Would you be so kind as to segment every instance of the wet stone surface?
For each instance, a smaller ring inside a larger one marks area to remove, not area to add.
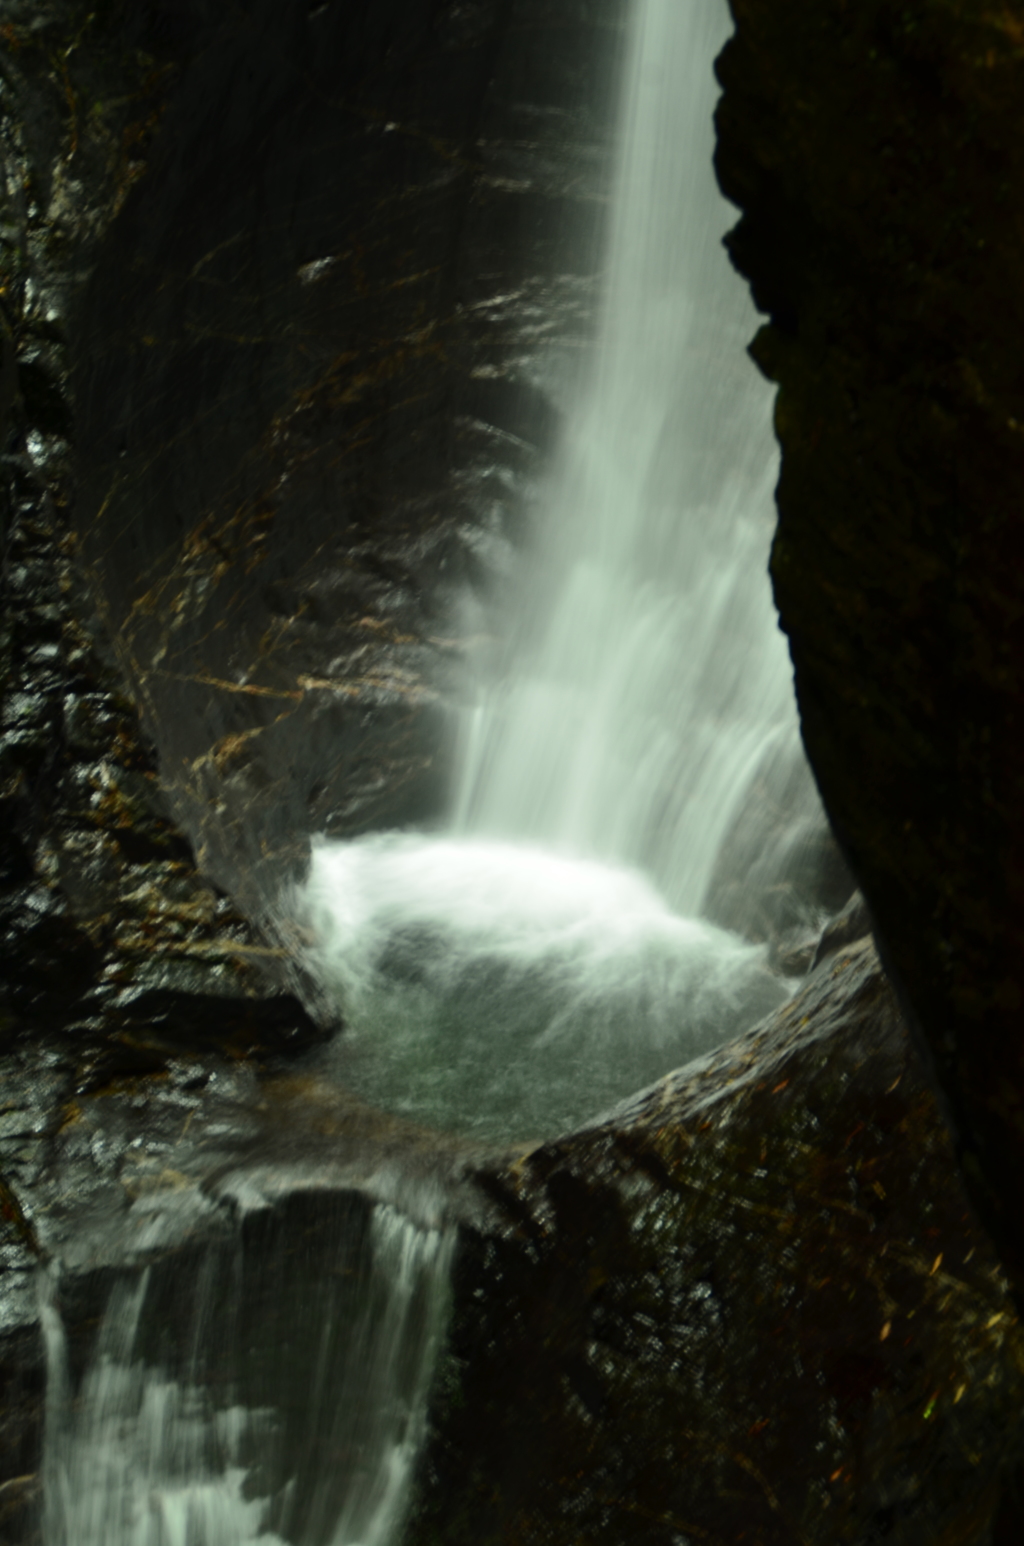
[[[973,1543],[985,1540],[1005,1466],[1021,1448],[1024,1342],[991,1246],[972,1221],[944,1125],[869,941],[832,955],[779,1014],[718,1053],[667,1078],[594,1129],[536,1149],[511,1166],[484,1170],[479,1181],[505,1216],[504,1230],[466,1231],[457,1265],[453,1338],[441,1377],[415,1542],[724,1543]]]
[[[311,1038],[313,1027],[295,997],[281,991],[283,951],[264,942],[228,899],[200,876],[187,841],[172,823],[136,713],[80,622],[74,606],[74,538],[60,536],[46,488],[33,506],[26,499],[8,541],[4,596],[3,650],[7,684],[0,725],[0,806],[3,816],[0,881],[0,963],[3,973],[4,1040],[57,1027],[88,1042],[121,1046],[124,1066],[158,1066],[161,1047],[235,1044],[241,1050]]]
[[[486,1150],[382,1115],[335,1087],[291,1075],[286,1061],[260,1078],[253,1062],[207,1054],[167,1058],[159,1074],[116,1076],[103,1087],[82,1091],[69,1079],[67,1047],[39,1042],[5,1057],[0,1068],[6,1107],[0,1115],[0,1153],[19,1212],[11,1216],[4,1182],[0,1274],[0,1502],[10,1501],[10,1523],[0,1512],[0,1538],[28,1546],[40,1540],[41,1466],[46,1378],[40,1320],[40,1270],[64,1330],[71,1391],[80,1393],[111,1298],[139,1283],[143,1268],[152,1273],[139,1357],[173,1368],[186,1363],[191,1340],[204,1333],[209,1378],[230,1404],[280,1400],[285,1389],[293,1391],[285,1438],[289,1451],[302,1456],[308,1389],[289,1367],[289,1326],[300,1325],[313,1361],[322,1339],[321,1317],[339,1314],[325,1288],[351,1276],[344,1259],[357,1259],[373,1206],[390,1204],[423,1228],[461,1219],[480,1223],[494,1212],[471,1176]],[[221,1332],[211,1337],[192,1290],[204,1282]],[[343,1316],[335,1328],[342,1347],[349,1328]],[[238,1356],[249,1344],[260,1349],[258,1358]]]
[[[316,1034],[282,972],[283,952],[267,941],[201,873],[160,789],[154,748],[143,732],[84,574],[74,526],[78,496],[74,414],[67,374],[70,320],[99,243],[141,174],[170,86],[202,31],[198,13],[180,14],[176,31],[160,6],[101,15],[70,0],[32,6],[9,0],[0,7],[3,67],[0,115],[5,170],[0,255],[3,385],[0,391],[0,527],[0,1050],[27,1038],[68,1036],[68,1077],[79,1086],[121,1070],[159,1067],[163,1056],[183,1047],[279,1048]]]

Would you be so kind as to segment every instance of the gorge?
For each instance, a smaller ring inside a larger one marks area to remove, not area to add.
[[[887,913],[826,754],[815,770],[897,970],[901,1015],[855,905],[821,933],[854,884],[825,829],[796,741],[785,649],[760,582],[772,523],[769,395],[741,358],[754,319],[717,246],[731,219],[710,182],[711,59],[730,29],[718,2],[396,4],[127,7],[83,20],[72,6],[5,16],[8,151],[31,198],[18,209],[4,359],[12,361],[5,552],[5,1142],[3,1526],[11,1540],[240,1541],[979,1541],[1012,1539],[1023,1356],[1010,1290],[968,1201],[921,1050],[935,1028],[900,963],[910,914]],[[723,56],[718,176],[750,212],[729,242],[772,320],[756,356],[784,385],[777,423],[786,449],[804,292],[786,288],[785,227],[771,133],[776,59],[839,94],[828,49],[851,47],[836,5],[769,26],[752,0]],[[938,4],[910,41],[880,4],[862,53],[918,81],[966,36]],[[784,464],[774,574],[795,649],[806,733],[821,642],[802,643],[787,533],[802,509]],[[401,1013],[414,1062],[359,1063],[360,1013],[374,1032]],[[1013,1277],[983,1144],[963,1174]],[[976,1150],[939,1057],[961,1155]],[[435,1101],[430,1057],[459,1080]]]

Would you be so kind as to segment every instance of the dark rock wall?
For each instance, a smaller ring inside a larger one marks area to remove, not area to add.
[[[265,943],[230,901],[199,874],[188,842],[173,823],[160,789],[155,757],[115,672],[100,657],[74,606],[76,549],[68,532],[61,536],[47,487],[24,488],[7,545],[0,638],[6,689],[0,717],[0,1044],[57,1030],[67,1036],[80,1081],[89,1081],[115,1057],[122,1069],[161,1066],[161,1046],[233,1045],[239,1052],[282,1049],[296,1039],[307,1043],[315,1029],[295,997],[279,991],[285,972],[282,949]],[[118,1050],[98,1050],[112,1037]]]
[[[0,156],[3,168],[0,233],[0,513],[0,1049],[19,1038],[62,1034],[72,1079],[84,1085],[124,1068],[158,1067],[169,1046],[232,1045],[236,1051],[275,1050],[309,1038],[314,1028],[296,999],[281,991],[283,952],[265,943],[222,893],[199,875],[188,840],[176,826],[160,789],[154,747],[145,736],[85,582],[74,528],[78,490],[73,445],[76,427],[68,380],[69,329],[74,303],[104,235],[142,173],[166,98],[188,57],[189,30],[177,36],[161,6],[128,4],[93,11],[72,0],[39,4],[0,3]]]
[[[754,358],[779,386],[777,425],[783,455],[772,571],[782,622],[790,637],[805,741],[831,820],[866,894],[890,966],[922,1028],[953,1116],[972,1196],[1023,1293],[1024,1007],[1024,526],[1024,241],[1024,6],[927,0],[910,7],[887,0],[731,0],[738,33],[722,54],[717,167],[722,187],[744,212],[728,246],[769,320],[754,342]]]
[[[261,1059],[308,1043],[317,1029],[291,992],[285,950],[252,926],[274,886],[300,862],[310,830],[350,831],[441,808],[448,702],[458,676],[454,598],[495,583],[517,537],[531,481],[554,434],[557,398],[589,333],[623,1],[223,4],[216,0],[0,0],[0,549],[0,1536],[33,1539],[43,1383],[31,1249],[18,1220],[46,1217],[50,1250],[61,1211],[96,1235],[98,1261],[110,1257],[134,1183],[118,1169],[132,1143],[119,1131],[91,1139],[81,1115],[126,1090],[146,1148],[166,1170],[161,1097],[230,1078],[209,1050],[228,1052],[252,1078]],[[354,1148],[365,1167],[373,1118],[346,1110],[331,1129],[332,1156]],[[252,1135],[235,1121],[227,1149],[244,1151]],[[420,1135],[431,1156],[446,1151],[441,1135]],[[245,916],[216,881],[247,903]]]
[[[176,86],[144,179],[105,238],[77,318],[75,380],[82,480],[78,522],[89,579],[161,754],[163,780],[206,868],[256,911],[303,859],[310,830],[348,833],[439,813],[444,804],[449,701],[459,647],[453,610],[469,588],[489,585],[521,517],[523,496],[555,429],[554,395],[589,327],[623,5],[509,0],[339,4],[256,4],[226,12]]]

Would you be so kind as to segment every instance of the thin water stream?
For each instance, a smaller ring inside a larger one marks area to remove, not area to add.
[[[313,935],[309,961],[339,1005],[346,1029],[320,1058],[333,1076],[375,1105],[487,1138],[534,1138],[577,1124],[769,1011],[790,989],[770,961],[764,917],[814,922],[815,896],[799,879],[823,820],[800,752],[788,659],[765,577],[776,466],[769,391],[743,357],[754,313],[720,246],[731,217],[712,175],[713,59],[729,31],[725,0],[635,0],[607,237],[606,288],[591,360],[566,413],[563,443],[533,512],[533,537],[507,590],[491,600],[488,630],[502,644],[479,653],[460,728],[460,764],[446,831],[380,834],[349,844],[319,842],[295,912]],[[119,1274],[84,1369],[75,1372],[54,1278],[42,1280],[49,1377],[45,1546],[393,1546],[400,1535],[446,1313],[453,1235],[380,1206],[317,1215],[309,1249],[284,1251],[273,1230]]]
[[[41,1307],[47,1357],[44,1542],[50,1546],[389,1546],[400,1532],[426,1418],[430,1382],[446,1323],[454,1229],[418,1226],[388,1204],[368,1209],[345,1198],[316,1201],[315,1237],[306,1244],[272,1215],[240,1226],[230,1239],[117,1275],[86,1371],[73,1391],[68,1341],[60,1310],[60,1279],[48,1272],[41,1278]],[[289,1199],[292,1215],[302,1215],[302,1197]]]

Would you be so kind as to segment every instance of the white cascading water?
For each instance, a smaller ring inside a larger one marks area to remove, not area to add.
[[[511,669],[484,697],[476,713],[460,783],[457,825],[468,832],[543,843],[645,870],[676,911],[699,914],[722,842],[771,744],[795,737],[791,674],[765,574],[777,458],[771,428],[771,392],[745,358],[755,319],[745,286],[730,269],[721,239],[736,215],[718,193],[712,172],[714,83],[711,65],[729,30],[725,0],[641,0],[637,7],[611,222],[607,291],[590,380],[567,421],[565,441],[527,567]]]
[[[746,814],[745,871],[733,884],[770,890],[783,857],[822,819],[800,752],[788,657],[774,614],[766,573],[777,459],[770,423],[771,393],[744,356],[755,314],[720,242],[734,215],[717,190],[712,171],[713,58],[730,30],[725,0],[635,0],[611,213],[605,299],[589,377],[567,411],[564,442],[515,586],[509,651],[486,674],[465,724],[453,820],[445,835],[381,834],[348,844],[318,842],[299,912],[315,938],[310,963],[340,1004],[347,1026],[329,1059],[335,1073],[370,1101],[490,1137],[529,1137],[573,1124],[751,1022],[786,996],[787,983],[767,970],[766,952],[702,918],[724,846]]]
[[[446,1324],[455,1230],[420,1228],[390,1206],[378,1205],[356,1250],[345,1239],[344,1219],[323,1217],[322,1231],[341,1224],[320,1278],[276,1260],[241,1263],[236,1249],[211,1245],[199,1267],[148,1267],[125,1273],[112,1290],[80,1388],[73,1398],[67,1341],[58,1306],[58,1287],[48,1273],[41,1277],[41,1309],[47,1356],[44,1544],[58,1546],[394,1546],[404,1521],[413,1469],[423,1439],[430,1383]],[[168,1346],[166,1323],[188,1306],[185,1331]]]

